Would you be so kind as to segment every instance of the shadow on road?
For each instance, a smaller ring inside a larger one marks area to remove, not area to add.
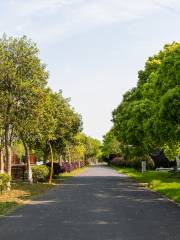
[[[113,170],[107,167],[93,166],[86,173],[74,178],[69,179],[56,188],[51,190],[37,199],[33,201],[27,206],[19,209],[14,213],[0,220],[0,240],[9,240],[13,239],[24,240],[36,239],[67,240],[129,240],[176,240],[180,239],[180,230],[179,226],[180,214],[180,208],[166,199],[153,192],[147,190],[123,175],[119,175]]]

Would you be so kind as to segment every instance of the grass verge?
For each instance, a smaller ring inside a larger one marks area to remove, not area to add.
[[[52,188],[54,186],[47,183],[42,183],[30,184],[22,182],[13,182],[11,185],[11,190],[9,191],[3,192],[0,196],[0,214],[1,216],[5,215],[10,212],[11,212],[17,208],[19,206],[26,204],[31,200],[33,199],[33,197],[46,191]]]
[[[163,195],[167,196],[168,198],[173,200],[178,203],[180,203],[180,175],[175,175],[171,173],[167,172],[149,171],[145,173],[142,173],[134,169],[126,168],[112,167],[114,168],[119,172],[127,175],[135,180],[140,183],[143,183],[143,185],[148,187],[149,188],[158,192]]]
[[[83,167],[85,168],[76,169],[72,171],[69,173],[65,172],[67,173],[63,173],[59,175],[59,179],[64,179],[73,177],[80,173],[84,172],[87,168],[88,167]]]
[[[56,177],[53,181],[54,185],[56,185],[60,184],[66,180],[70,179],[70,178],[74,177],[79,174],[83,172],[88,168],[86,167],[78,169],[72,171],[68,173],[68,172],[60,174],[58,175],[60,176],[56,176]]]
[[[64,173],[60,175],[55,179],[53,180],[53,184],[44,183],[40,183],[30,184],[22,182],[13,182],[11,185],[11,190],[0,194],[0,216],[3,216],[13,211],[19,206],[21,206],[28,203],[36,196],[45,192],[58,185],[59,185],[67,179],[71,178],[84,171],[87,168],[83,168],[81,169],[77,169],[69,173]]]

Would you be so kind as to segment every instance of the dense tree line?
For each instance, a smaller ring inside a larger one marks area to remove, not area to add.
[[[52,91],[47,85],[48,77],[48,72],[39,57],[39,50],[35,43],[25,37],[18,38],[8,37],[4,35],[0,40],[0,140],[1,164],[3,164],[3,153],[5,156],[5,169],[10,176],[11,174],[11,169],[12,147],[18,143],[23,144],[28,171],[28,180],[32,183],[32,175],[29,156],[31,151],[39,152],[42,157],[45,164],[51,154],[51,158],[58,159],[63,156],[66,157],[67,153],[71,154],[77,147],[76,154],[76,158],[83,157],[87,151],[80,149],[86,147],[85,139],[83,143],[82,138],[87,138],[91,143],[92,139],[85,136],[81,133],[82,129],[82,123],[81,116],[71,107],[68,99],[64,98],[61,91],[57,92]]]
[[[112,116],[113,128],[109,131],[104,138],[103,154],[107,156],[107,149],[109,145],[108,154],[120,152],[126,158],[130,158],[137,157],[142,159],[146,157],[149,153],[155,149],[163,150],[170,160],[174,160],[177,155],[180,154],[180,43],[175,42],[171,44],[165,45],[162,51],[151,57],[146,61],[144,70],[139,71],[137,86],[124,94],[123,99],[117,108],[113,111]],[[117,146],[119,143],[119,150],[117,150]]]

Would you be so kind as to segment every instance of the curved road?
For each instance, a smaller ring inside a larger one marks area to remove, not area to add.
[[[112,169],[105,166],[95,166],[88,169],[77,177],[66,181],[65,183],[41,196],[37,199],[33,201],[28,205],[18,209],[11,215],[0,219],[0,240],[94,240],[180,240],[180,207],[155,193],[144,189],[127,177],[117,173]]]

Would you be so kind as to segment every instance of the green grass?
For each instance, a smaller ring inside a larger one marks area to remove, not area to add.
[[[11,185],[11,190],[9,191],[3,192],[0,196],[0,216],[3,216],[13,211],[19,206],[21,206],[28,203],[37,196],[58,185],[59,185],[67,179],[75,176],[79,173],[83,172],[86,168],[81,168],[83,169],[78,169],[73,171],[70,173],[66,173],[62,174],[55,179],[53,180],[53,184],[44,183],[40,183],[30,184],[22,182],[13,182]]]
[[[65,182],[64,181],[76,176],[78,174],[84,172],[87,168],[88,167],[83,167],[85,168],[76,169],[69,173],[68,172],[59,174],[60,175],[55,177],[57,178],[53,180],[54,182],[54,184],[61,184],[61,182]]]
[[[85,171],[87,169],[85,166],[84,168],[76,169],[69,173],[63,173],[59,175],[61,178],[68,177],[73,177],[80,173]]]
[[[171,173],[165,172],[151,171],[145,172],[147,173],[142,173],[134,169],[114,167],[118,172],[123,173],[127,175],[135,180],[140,183],[142,183],[149,188],[158,192],[163,195],[164,195],[178,203],[180,203],[180,175],[175,175]]]
[[[18,204],[17,203],[12,201],[13,202],[0,202],[0,215],[2,216],[10,212],[10,210],[15,209],[16,208]]]
[[[0,214],[1,216],[13,211],[14,210],[19,206],[26,204],[36,196],[52,188],[53,186],[46,183],[44,183],[30,184],[21,182],[11,183],[11,190],[9,191],[4,192],[1,194],[0,195]]]

